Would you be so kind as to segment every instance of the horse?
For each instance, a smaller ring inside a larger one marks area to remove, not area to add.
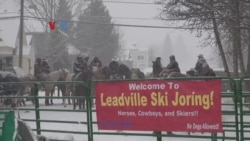
[[[61,70],[54,71],[45,76],[45,78],[46,82],[50,81],[54,81],[65,80],[65,79],[67,75],[67,71],[64,69],[59,69]],[[46,106],[52,104],[53,104],[53,102],[52,98],[54,90],[55,84],[53,83],[44,83],[45,96],[46,96],[45,100],[45,104]],[[51,96],[50,102],[49,103],[49,98],[46,97]]]
[[[90,79],[95,80],[100,80],[105,79],[105,75],[102,68],[94,66],[90,68],[92,73],[92,78]]]
[[[1,95],[6,96],[18,96],[20,92],[20,85],[18,84],[0,84],[0,97]],[[16,74],[12,73],[13,72],[8,72],[0,71],[0,82],[20,82],[20,81]],[[1,101],[2,101],[4,105],[10,105],[11,107],[15,107],[17,106],[17,102],[18,100],[16,98],[12,99],[10,98],[6,98],[8,99],[1,99]]]
[[[112,75],[112,71],[109,66],[99,67],[93,66],[95,67],[91,66],[93,67],[90,67],[92,75],[90,76],[92,76],[91,79],[92,80],[91,87],[92,96],[95,96],[95,90],[94,85],[95,87],[95,81],[102,80],[111,80],[116,78],[113,76]],[[92,108],[94,105],[94,98],[92,101]]]
[[[162,77],[164,78],[167,77],[170,73],[170,71],[168,69],[164,68],[163,68],[159,74],[159,77],[163,78]]]
[[[111,79],[130,79],[131,77],[131,73],[132,75],[131,71],[127,65],[118,63],[117,61],[112,61],[110,62],[108,67],[110,68],[111,72]]]
[[[159,77],[164,78],[180,77],[186,77],[186,75],[181,73],[182,72],[174,71],[176,70],[171,70],[164,68],[162,68],[164,69],[160,72]]]
[[[87,62],[85,62],[85,66],[84,70],[83,70],[73,77],[73,81],[80,81],[85,83],[85,86],[82,85],[84,84],[80,84],[74,83],[73,84],[72,96],[76,96],[81,97],[83,98],[73,98],[73,109],[76,109],[77,104],[79,108],[80,109],[84,109],[85,111],[86,92],[85,94],[86,90],[86,86],[89,87],[90,82],[92,78],[92,74],[91,70],[89,66],[87,66]]]
[[[73,83],[64,83],[66,84],[62,84],[58,85],[58,90],[59,88],[62,92],[62,96],[65,97],[63,96],[68,96],[68,97],[72,95],[73,87]],[[66,73],[67,73],[65,78],[64,81],[68,82],[72,82],[73,80],[74,73],[70,73],[67,69]],[[63,100],[64,107],[66,107],[65,98],[61,99]],[[68,104],[71,104],[71,101],[69,97],[68,100]]]
[[[22,84],[20,88],[20,96],[22,97],[26,94],[31,95],[31,90],[33,86],[32,84]],[[34,80],[33,76],[29,74],[21,76],[18,77],[20,81],[20,82],[24,83],[28,83]],[[19,98],[17,102],[17,106],[25,106],[26,104],[24,98]]]
[[[208,76],[212,77],[216,77],[216,76],[215,72],[211,69],[208,70],[207,73],[206,73],[203,75],[199,75],[195,69],[191,68],[190,70],[186,71],[186,74],[189,76],[200,76],[198,77],[206,76],[204,77]]]
[[[136,68],[132,68],[131,71],[131,79],[145,79],[145,74],[141,71],[139,70],[141,69]]]

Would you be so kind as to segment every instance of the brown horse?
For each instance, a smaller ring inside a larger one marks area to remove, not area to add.
[[[52,72],[45,76],[46,82],[44,83],[45,97],[46,95],[45,101],[45,105],[49,105],[54,103],[53,102],[52,97],[50,101],[49,103],[49,98],[46,97],[51,96],[51,97],[53,96],[55,84],[53,83],[49,83],[49,81],[54,81],[65,80],[66,76],[67,76],[67,72],[66,69],[61,69],[53,72]]]
[[[67,82],[63,85],[58,86],[60,87],[64,87],[65,88],[65,92],[62,92],[62,96],[64,97],[66,96],[68,97],[72,95],[73,87],[73,83],[71,83],[73,80],[74,73],[70,73],[67,69],[66,74],[66,76],[64,80],[65,81]],[[63,102],[65,108],[66,107],[65,98],[63,98]],[[68,104],[71,104],[71,101],[69,97],[68,100]]]
[[[106,80],[110,79],[111,73],[111,71],[109,67],[107,66],[101,67],[103,68],[99,67],[93,66],[95,67],[91,67],[92,76],[91,79],[92,80],[91,83],[91,94],[94,98],[95,94],[95,81],[102,80]],[[93,97],[92,99],[92,107],[94,107],[95,102]]]
[[[91,68],[92,74],[92,80],[101,80],[105,79],[105,75],[102,68],[94,66],[94,67]]]
[[[27,75],[26,75],[18,77],[18,79],[19,79],[21,83],[25,83],[21,85],[19,92],[19,96],[21,97],[25,95],[26,94],[30,95],[31,93],[31,88],[34,86],[29,82],[32,82],[34,78],[33,77],[33,76],[29,74]],[[17,101],[17,106],[25,106],[26,104],[24,98],[19,98]]]

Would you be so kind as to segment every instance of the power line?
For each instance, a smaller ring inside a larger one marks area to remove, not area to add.
[[[128,27],[145,28],[153,28],[158,29],[156,28],[161,29],[183,29],[187,30],[192,29],[194,28],[185,27],[182,27],[168,26],[150,25],[144,25],[128,24],[123,24],[111,23],[113,24],[108,23],[104,23],[92,22],[83,21],[79,21],[71,20],[73,21],[61,20],[57,20],[55,21],[64,22],[70,22],[86,24],[90,24],[107,25],[111,25],[121,27]],[[46,18],[42,18],[29,16],[24,16],[25,18],[25,20],[33,19],[37,19],[46,21]],[[0,20],[5,20],[9,19],[20,18],[20,16],[15,16],[11,17],[4,17],[0,18]],[[195,28],[198,29],[213,29],[211,28]],[[179,19],[182,20],[184,19]],[[169,20],[171,20],[170,18]]]
[[[144,5],[162,5],[161,2],[142,2],[128,1],[120,1],[106,0],[102,0],[103,3],[112,3],[125,4],[129,4]],[[92,0],[88,0],[86,1],[90,1]]]
[[[135,18],[131,17],[119,17],[111,16],[112,19],[116,19],[129,20],[145,20],[149,21],[147,20],[158,21],[162,19],[152,18],[147,18],[133,17]],[[8,13],[0,13],[1,14],[7,14],[13,13],[17,14],[21,12],[10,12]],[[101,18],[106,16],[90,16],[91,17],[95,17],[100,18],[101,17]],[[5,19],[6,18],[7,20],[8,17],[0,17],[0,19]],[[28,13],[30,12],[25,12]],[[12,18],[11,16],[10,18]],[[172,18],[171,20],[173,20]]]
[[[161,29],[183,29],[187,30],[190,29],[194,29],[192,28],[186,27],[182,27],[166,26],[150,25],[144,25],[128,24],[123,24],[111,23],[113,24],[108,23],[104,23],[92,22],[83,21],[79,21],[71,20],[73,21],[61,20],[57,20],[55,21],[64,22],[72,22],[76,23],[89,24],[106,25],[109,25],[121,27],[129,27],[144,28],[154,28],[158,29],[156,28]],[[26,18],[30,18],[42,20],[46,20],[45,18],[41,18],[35,17],[25,16]],[[198,29],[211,29],[209,28],[195,28]]]

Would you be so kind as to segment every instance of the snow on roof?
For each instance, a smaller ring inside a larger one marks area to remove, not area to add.
[[[20,20],[20,5],[18,1],[16,0],[0,0],[0,38],[3,40],[0,42],[0,46],[5,46],[15,48],[19,30]],[[28,36],[26,35],[23,40],[24,43],[23,48],[23,55],[29,55],[30,53],[30,49],[31,47],[29,45],[31,38],[31,36]],[[17,54],[19,54],[19,48],[17,48],[16,53]],[[26,39],[28,44],[27,46],[26,44]],[[24,25],[25,27],[26,25],[25,26],[26,21],[26,19]]]
[[[25,31],[30,32],[44,32],[45,31],[40,21],[32,19],[28,19],[26,20],[25,21],[25,25],[24,23],[25,29]]]

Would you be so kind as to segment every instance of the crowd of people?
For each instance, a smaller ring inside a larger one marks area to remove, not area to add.
[[[152,63],[153,63],[153,71],[152,73],[153,77],[159,77],[159,76],[161,72],[164,68],[168,70],[168,72],[181,72],[178,62],[176,60],[174,55],[172,55],[168,58],[170,59],[169,64],[165,67],[163,67],[161,61],[161,57],[157,57]],[[206,60],[202,54],[200,54],[199,56],[198,54],[198,59],[194,67],[197,76],[206,76],[209,72],[211,69],[208,64]]]

